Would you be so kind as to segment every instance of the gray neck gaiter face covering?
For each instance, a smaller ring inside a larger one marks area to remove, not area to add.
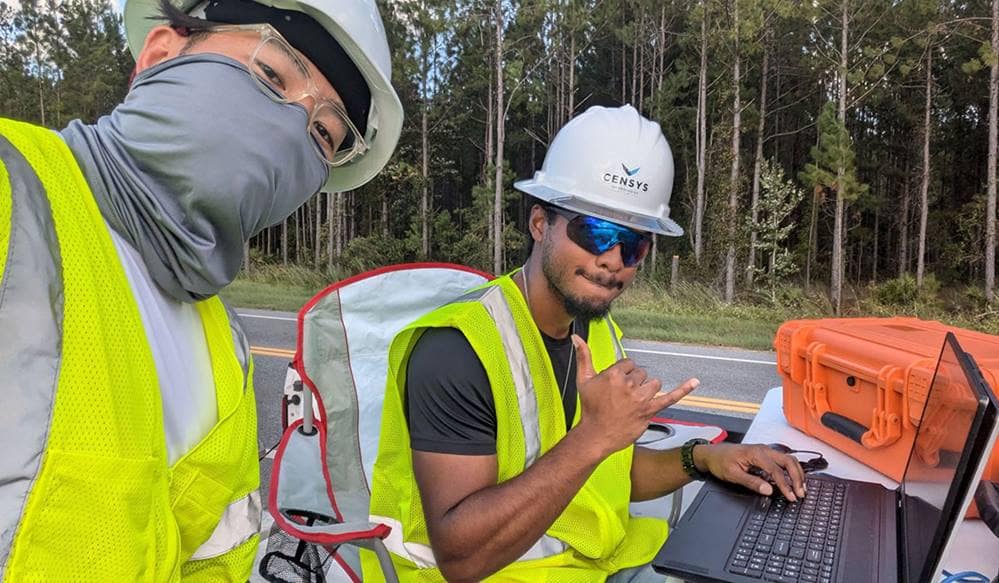
[[[214,295],[234,279],[242,263],[244,242],[264,228],[280,222],[320,189],[327,179],[328,168],[316,153],[307,130],[308,116],[302,105],[277,103],[264,94],[241,63],[218,54],[206,53],[178,57],[150,68],[137,76],[125,101],[93,126],[75,120],[61,133],[82,168],[105,220],[139,252],[153,279],[166,294],[182,302],[198,301]]]

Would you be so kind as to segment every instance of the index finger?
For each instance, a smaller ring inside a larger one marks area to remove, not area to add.
[[[805,486],[805,473],[798,460],[794,456],[787,454],[779,454],[775,462],[786,471],[791,480],[795,492],[799,497],[803,497],[806,493]]]
[[[690,393],[701,383],[697,378],[691,378],[686,381],[671,391],[660,391],[651,399],[660,409],[664,409],[675,404]]]

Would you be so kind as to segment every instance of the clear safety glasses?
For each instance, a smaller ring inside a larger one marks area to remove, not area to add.
[[[629,228],[595,217],[572,212],[555,206],[548,206],[555,212],[569,220],[566,229],[568,238],[591,254],[600,255],[620,244],[622,261],[626,267],[633,267],[643,260],[651,247],[651,238],[646,234],[640,233]]]
[[[351,121],[342,105],[328,98],[321,97],[316,84],[306,65],[287,41],[269,24],[221,25],[208,28],[208,32],[223,32],[256,33],[260,35],[260,41],[247,63],[251,76],[265,94],[275,101],[281,103],[300,103],[309,111],[308,130],[318,155],[329,165],[335,167],[343,165],[365,152],[368,147],[362,135]],[[307,97],[311,100],[311,109],[308,102],[303,102]]]

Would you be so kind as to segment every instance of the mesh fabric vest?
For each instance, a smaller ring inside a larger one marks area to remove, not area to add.
[[[213,370],[219,420],[207,436],[172,466],[168,467],[158,378],[138,308],[106,226],[73,155],[55,132],[0,118],[0,257],[6,258],[0,281],[0,373],[4,406],[0,410],[0,447],[11,453],[0,464],[0,578],[4,581],[246,581],[257,545],[253,515],[259,520],[259,477],[251,362],[245,337],[217,297],[198,303]]]
[[[408,432],[403,407],[407,360],[422,331],[435,327],[452,327],[462,331],[482,363],[490,382],[496,411],[498,483],[515,477],[566,436],[565,418],[560,392],[545,345],[517,286],[509,276],[504,276],[419,319],[401,332],[392,342],[378,456],[372,476],[371,520],[390,523],[395,529],[385,542],[402,581],[444,581],[431,553],[421,501],[412,469]],[[650,562],[666,538],[667,526],[661,519],[629,517],[631,446],[604,459],[560,516],[524,557],[491,576],[490,580],[555,581],[601,581],[618,570]],[[597,372],[615,363],[621,353],[618,330],[609,318],[590,323],[588,342]],[[365,580],[378,580],[381,574],[370,553],[362,553]],[[577,403],[574,425],[579,422],[581,406]]]

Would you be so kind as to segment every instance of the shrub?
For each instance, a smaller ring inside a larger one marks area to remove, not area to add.
[[[919,311],[926,309],[935,309],[941,307],[940,292],[940,285],[937,279],[931,274],[924,277],[922,289],[918,287],[915,277],[910,274],[905,274],[900,277],[888,280],[878,284],[874,284],[870,289],[867,306],[875,311],[882,311],[893,308],[902,308]]]

